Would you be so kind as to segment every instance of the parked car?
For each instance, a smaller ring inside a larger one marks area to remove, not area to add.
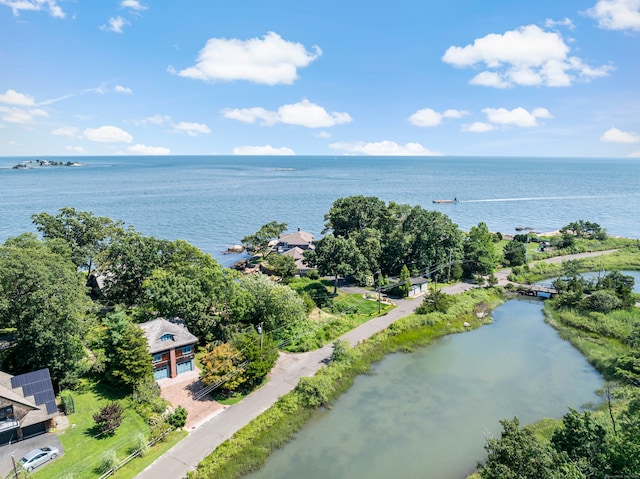
[[[43,447],[31,451],[21,458],[18,463],[24,470],[30,471],[50,460],[56,459],[60,451],[54,447]]]

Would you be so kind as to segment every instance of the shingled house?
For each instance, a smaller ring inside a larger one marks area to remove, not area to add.
[[[188,331],[182,320],[175,318],[168,320],[161,318],[139,324],[143,330],[147,339],[152,361],[155,379],[173,378],[185,372],[194,370],[194,348],[199,339]]]
[[[279,253],[283,253],[296,247],[302,250],[314,249],[313,236],[311,233],[303,231],[298,228],[298,230],[292,233],[285,233],[280,236],[275,246],[276,251]]]
[[[54,392],[48,368],[15,376],[10,374],[0,371],[0,445],[9,444],[33,436],[47,432],[54,425],[55,417],[59,415]]]

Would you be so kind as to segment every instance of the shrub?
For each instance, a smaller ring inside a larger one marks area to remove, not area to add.
[[[116,400],[104,406],[99,412],[93,414],[93,418],[99,431],[99,434],[104,435],[113,435],[118,427],[120,426],[123,420],[123,410],[121,405]]]
[[[115,469],[118,464],[116,453],[115,449],[110,449],[103,453],[98,466],[98,472],[102,474],[106,473],[111,470]]]
[[[166,422],[173,427],[177,429],[185,427],[186,422],[188,413],[186,409],[180,406],[179,406],[166,418]]]
[[[139,432],[135,437],[134,442],[132,453],[137,451],[140,457],[144,457],[148,452],[149,448],[148,440],[143,432]]]

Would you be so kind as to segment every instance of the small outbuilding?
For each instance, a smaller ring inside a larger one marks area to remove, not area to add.
[[[148,344],[153,366],[154,376],[156,380],[174,377],[194,369],[194,353],[198,338],[190,333],[180,318],[172,318],[168,320],[159,318],[139,325],[144,331]]]

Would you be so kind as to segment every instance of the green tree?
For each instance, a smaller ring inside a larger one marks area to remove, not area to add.
[[[272,221],[262,226],[256,233],[244,237],[241,241],[249,253],[258,254],[266,257],[271,252],[270,244],[272,241],[277,240],[284,231],[286,231],[287,225],[286,223],[280,223]]]
[[[506,264],[512,267],[526,264],[526,246],[524,243],[516,241],[512,241],[504,246],[504,257]]]
[[[365,261],[358,249],[353,239],[348,239],[331,235],[327,235],[316,242],[316,249],[304,252],[305,262],[312,267],[317,267],[319,274],[323,276],[334,276],[334,294],[337,294],[337,289],[339,276],[345,276],[350,275],[361,269]]]
[[[273,254],[275,255],[270,255],[267,261],[269,269],[273,271],[275,275],[280,276],[284,280],[290,279],[296,275],[298,271],[296,265],[294,258],[283,254]]]
[[[107,316],[105,320],[105,337],[103,341],[106,363],[105,377],[112,383],[131,391],[140,383],[153,376],[152,366],[146,338],[141,328],[131,322],[123,310],[117,310]]]
[[[409,270],[407,266],[403,265],[400,273],[398,285],[394,289],[395,294],[401,297],[407,297],[411,289],[411,282],[410,278],[411,278]]]
[[[580,471],[586,477],[604,477],[608,467],[607,462],[608,448],[605,428],[599,424],[591,412],[587,411],[581,414],[573,408],[562,418],[562,426],[555,430],[550,442],[557,451],[566,453],[569,459]]]
[[[47,367],[55,383],[73,383],[84,370],[85,349],[81,339],[91,318],[92,304],[87,294],[84,278],[79,274],[75,265],[68,259],[54,252],[33,234],[24,234],[18,237],[9,239],[0,248],[0,325],[15,327],[17,343],[12,356],[13,370],[16,374]]]
[[[329,211],[324,217],[325,221],[325,228],[322,233],[332,231],[334,236],[338,237],[349,238],[354,233],[362,232],[365,228],[378,229],[380,226],[387,214],[387,208],[385,202],[375,197],[366,197],[361,195],[336,199]]]
[[[485,446],[488,456],[486,462],[478,465],[481,479],[562,479],[573,478],[577,479],[583,477],[574,467],[563,462],[554,449],[538,441],[529,430],[520,428],[519,419],[515,418],[511,421],[507,420],[500,421],[503,429],[500,439],[489,438]]]
[[[277,345],[269,333],[264,331],[260,335],[252,329],[248,332],[237,334],[232,341],[232,345],[241,352],[246,362],[246,366],[244,374],[248,385],[253,386],[258,385],[272,369],[278,359],[279,353]]]
[[[32,220],[45,239],[53,239],[58,238],[67,242],[71,248],[72,254],[72,260],[77,267],[87,268],[87,277],[91,274],[96,256],[107,246],[111,239],[123,234],[123,222],[113,220],[107,217],[94,216],[92,212],[77,211],[69,206],[59,209],[60,213],[54,216],[45,212],[32,215]]]
[[[307,317],[304,301],[299,295],[288,286],[276,283],[261,275],[256,276],[251,275],[241,278],[240,286],[248,299],[245,312],[245,324],[249,324],[255,327],[261,325],[264,331],[269,333],[276,341],[281,341],[297,333],[306,325]]]
[[[499,256],[496,251],[495,244],[493,241],[493,236],[484,222],[481,222],[476,226],[471,227],[464,244],[464,252],[467,263],[465,263],[466,274],[470,277],[474,274],[479,274],[484,275],[492,273],[499,261]]]
[[[179,240],[174,243],[175,250],[170,261],[163,268],[158,268],[143,282],[144,298],[144,306],[149,316],[172,317],[179,317],[183,319],[188,329],[203,342],[220,341],[228,340],[232,331],[243,321],[247,298],[238,281],[240,274],[232,269],[224,268],[209,255],[184,241]]]
[[[105,285],[103,293],[108,301],[114,304],[122,304],[128,307],[141,304],[144,299],[144,292],[143,283],[152,274],[155,269],[163,267],[170,263],[175,244],[167,240],[163,240],[145,236],[129,228],[123,235],[112,241],[99,258],[100,270],[104,276]]]

